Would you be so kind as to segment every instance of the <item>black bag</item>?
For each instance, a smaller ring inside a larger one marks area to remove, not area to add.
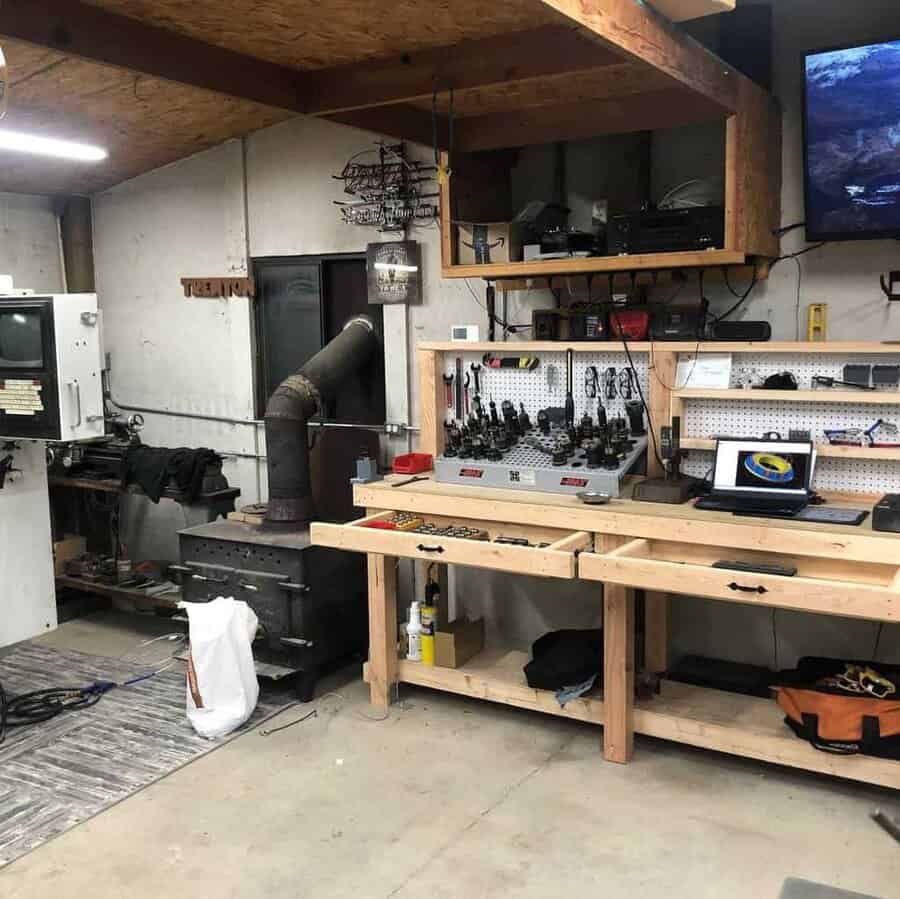
[[[595,674],[602,680],[603,662],[603,630],[582,630],[566,629],[547,633],[534,642],[532,649],[532,659],[523,668],[529,687],[555,691],[567,687],[579,685]]]

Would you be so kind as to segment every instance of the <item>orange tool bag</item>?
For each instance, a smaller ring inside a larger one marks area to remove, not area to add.
[[[853,661],[814,657],[800,658],[796,669],[778,673],[777,702],[786,715],[785,723],[800,737],[819,750],[841,754],[864,754],[900,760],[900,667],[869,661]]]

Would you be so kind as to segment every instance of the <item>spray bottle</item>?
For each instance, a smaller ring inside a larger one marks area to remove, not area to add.
[[[420,601],[414,600],[411,604],[410,608],[409,621],[407,625],[408,644],[407,659],[411,661],[422,661],[421,637],[423,628],[422,627],[420,608]]]

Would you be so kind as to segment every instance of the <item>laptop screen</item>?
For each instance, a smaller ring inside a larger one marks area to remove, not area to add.
[[[761,493],[781,495],[786,497],[803,496],[809,488],[812,478],[815,456],[812,442],[737,440],[719,440],[717,444],[713,484],[714,490],[745,495],[749,497]]]

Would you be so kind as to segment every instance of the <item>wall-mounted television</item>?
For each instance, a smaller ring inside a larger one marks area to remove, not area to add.
[[[804,61],[804,91],[805,195],[807,239],[811,241],[900,238],[900,40],[808,53]]]

